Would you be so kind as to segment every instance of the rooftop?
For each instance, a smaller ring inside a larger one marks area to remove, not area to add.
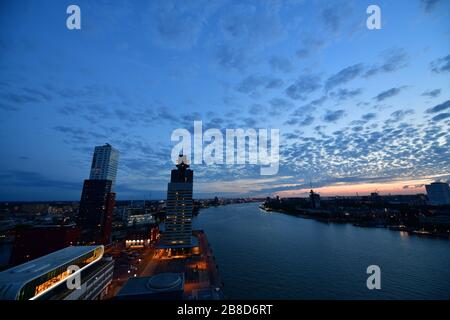
[[[104,246],[70,246],[30,261],[12,268],[6,270],[0,273],[0,299],[14,299],[15,294],[21,289],[24,284],[61,266],[98,248],[102,248]]]

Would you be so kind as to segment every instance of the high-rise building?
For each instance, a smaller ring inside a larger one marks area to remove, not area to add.
[[[193,190],[193,171],[190,169],[185,156],[180,155],[178,160],[177,169],[171,170],[171,180],[168,184],[166,211],[165,230],[162,236],[161,243],[164,245],[175,248],[189,247],[192,243],[192,224],[193,202],[192,198]]]
[[[78,219],[77,223],[81,231],[81,235],[80,239],[82,243],[110,244],[113,214],[116,194],[112,192],[116,178],[119,152],[110,145],[106,144],[102,146],[95,147],[90,174],[90,179],[84,181],[83,189],[80,202]]]
[[[82,243],[86,243],[109,244],[112,225],[113,212],[115,203],[115,193],[111,193],[111,180],[85,180],[83,187],[80,203],[78,219],[77,223],[81,231],[81,239]]]
[[[424,186],[426,187],[427,195],[429,199],[429,203],[432,205],[450,205],[450,190],[449,185],[448,183],[438,182],[434,182],[429,185]]]
[[[99,299],[105,294],[112,280],[114,268],[114,260],[103,257],[104,250],[104,246],[70,246],[7,270],[0,272],[0,300],[92,300]],[[78,282],[78,285],[67,285]]]
[[[319,209],[320,207],[320,196],[317,192],[316,194],[311,188],[309,198],[310,198],[311,208],[315,209]]]
[[[116,179],[118,164],[119,152],[109,144],[106,144],[102,146],[96,146],[94,152],[91,168],[90,175],[90,180],[112,180],[112,189],[114,189]]]

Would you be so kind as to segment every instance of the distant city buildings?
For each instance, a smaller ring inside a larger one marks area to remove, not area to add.
[[[450,190],[449,185],[448,183],[438,182],[434,182],[429,185],[424,186],[426,187],[427,195],[429,199],[429,203],[432,205],[437,205],[435,206],[444,205],[450,205]]]
[[[168,184],[166,211],[165,230],[162,236],[161,243],[163,245],[176,248],[190,247],[192,243],[192,226],[193,202],[192,198],[193,190],[193,171],[190,169],[185,156],[180,156],[178,161],[177,168],[171,171],[171,180]]]
[[[112,183],[111,190],[113,190],[115,185],[118,167],[119,151],[114,148],[109,144],[106,144],[102,146],[96,146],[94,150],[89,180],[111,180]]]
[[[319,209],[320,207],[320,195],[312,190],[310,190],[310,195],[309,195],[311,206],[311,208],[315,209]]]
[[[0,300],[92,300],[101,298],[106,292],[108,286],[111,282],[114,268],[114,261],[110,258],[103,258],[104,246],[71,246],[49,254],[7,270],[0,273]],[[79,290],[74,286],[67,286],[68,280],[71,281],[72,277],[79,276],[80,282]],[[72,274],[70,267],[76,265],[79,269]]]
[[[81,242],[87,244],[97,243],[98,244],[109,244],[111,239],[112,222],[115,203],[115,198],[116,194],[112,192],[117,173],[118,151],[108,144],[107,145],[95,147],[90,176],[90,179],[84,181],[77,222],[81,230]]]

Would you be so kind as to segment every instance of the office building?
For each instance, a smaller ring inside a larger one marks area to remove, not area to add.
[[[192,226],[193,202],[192,198],[193,190],[193,171],[190,169],[185,156],[180,155],[176,167],[178,168],[171,171],[171,179],[168,185],[166,211],[165,230],[162,235],[161,244],[173,248],[182,248],[192,246]]]
[[[119,152],[109,144],[106,144],[102,146],[96,146],[94,152],[91,168],[90,175],[90,180],[109,180],[112,182],[111,189],[112,191],[115,185],[117,173],[119,154]]]
[[[429,185],[425,185],[426,189],[428,198],[431,205],[437,205],[435,206],[444,205],[450,205],[450,190],[449,185],[448,183],[438,182],[434,182]]]
[[[81,197],[77,224],[81,231],[81,242],[85,244],[90,244],[94,243],[99,244],[109,244],[111,235],[112,223],[115,201],[115,193],[111,193],[112,180],[85,180],[84,183]]]
[[[107,289],[112,280],[114,265],[114,261],[110,258],[103,257],[104,250],[104,246],[71,246],[9,269],[0,273],[0,300],[91,300],[100,299],[107,291]],[[74,278],[80,279],[79,286],[67,285],[75,283]],[[73,266],[76,266],[78,270],[74,271]]]

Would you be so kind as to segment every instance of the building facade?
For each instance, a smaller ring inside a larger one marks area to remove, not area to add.
[[[112,280],[114,265],[114,261],[110,258],[103,257],[104,251],[104,246],[72,246],[57,251],[7,270],[0,272],[0,300],[91,300],[101,298],[106,292],[108,287]],[[73,279],[79,279],[78,285],[72,285],[78,281]]]
[[[192,197],[193,193],[193,171],[190,169],[185,156],[180,156],[178,161],[177,168],[171,171],[171,180],[168,185],[166,211],[165,230],[162,235],[161,244],[167,246],[176,248],[189,247],[192,243],[192,225],[193,203]]]
[[[12,253],[10,263],[12,265],[17,265],[37,258],[72,245],[75,245],[79,237],[79,229],[74,223],[69,225],[39,225],[31,227],[16,228]]]
[[[117,173],[118,166],[119,152],[109,144],[106,144],[102,146],[96,146],[94,152],[91,168],[90,175],[90,180],[112,180],[112,185],[111,189],[113,190],[115,185]]]
[[[428,198],[431,205],[450,205],[450,190],[449,185],[448,183],[438,182],[434,182],[429,185],[425,185],[426,189]]]
[[[77,224],[80,229],[81,235],[80,239],[82,243],[89,244],[95,243],[100,244],[108,244],[110,241],[112,226],[112,222],[115,203],[115,193],[111,192],[112,180],[85,180],[84,183],[81,197]]]

